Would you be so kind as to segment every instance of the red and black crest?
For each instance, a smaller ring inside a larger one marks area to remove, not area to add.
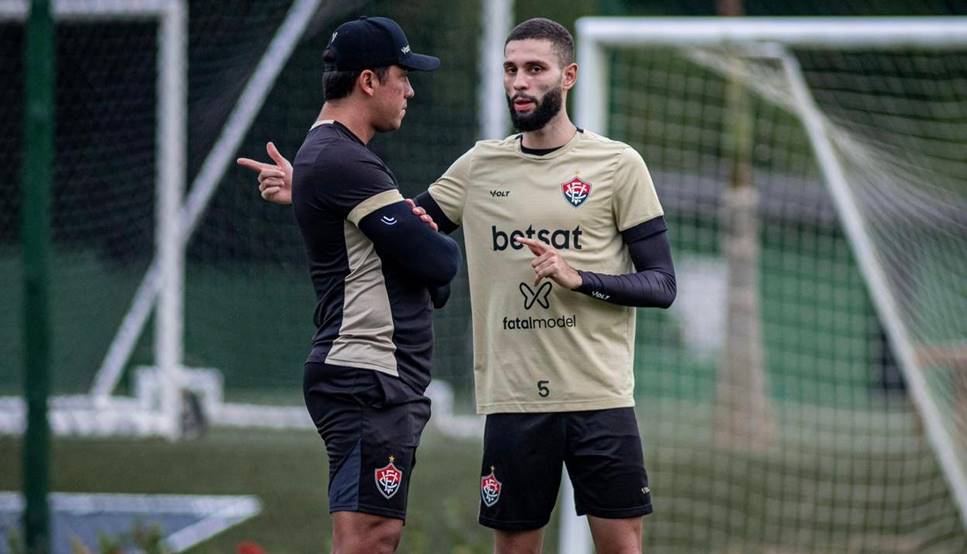
[[[562,192],[566,200],[574,207],[578,207],[586,201],[591,192],[592,185],[584,181],[577,177],[575,177],[562,185]]]
[[[493,506],[499,499],[502,488],[502,483],[494,476],[494,467],[491,465],[491,473],[488,475],[481,478],[481,498],[484,504],[488,507]]]
[[[375,481],[378,491],[387,499],[393,497],[398,491],[403,479],[403,473],[394,464],[394,456],[389,456],[389,463],[385,466],[375,470]]]

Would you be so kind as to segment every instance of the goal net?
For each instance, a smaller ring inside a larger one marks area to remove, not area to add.
[[[51,310],[52,426],[54,433],[81,435],[177,435],[199,417],[213,424],[311,429],[301,396],[301,369],[312,335],[313,292],[307,276],[303,246],[290,210],[260,200],[254,175],[234,166],[238,155],[265,159],[265,141],[272,140],[291,159],[322,106],[321,55],[335,26],[359,15],[385,14],[401,22],[412,42],[433,53],[470,40],[473,46],[447,54],[448,71],[411,77],[417,92],[405,129],[371,144],[398,174],[404,194],[415,195],[478,138],[477,87],[485,6],[475,2],[454,8],[440,0],[410,6],[387,1],[270,0],[265,2],[162,0],[52,0],[56,32],[56,154],[52,192]],[[20,223],[20,179],[7,179],[0,200],[0,354],[0,433],[19,433],[23,430]],[[21,174],[25,71],[22,56],[28,0],[0,0],[0,49],[13,54],[0,60],[0,77],[10,86],[0,87],[0,162],[13,177]],[[453,399],[464,414],[471,411],[470,321],[464,276],[454,288],[452,306],[437,319],[437,365],[448,386],[437,389],[436,415]],[[452,431],[475,434],[480,424],[473,421]],[[439,13],[450,13],[446,29],[438,29]]]
[[[183,356],[185,247],[275,79],[308,27],[351,7],[326,11],[318,0],[273,0],[254,7],[249,2],[189,2],[182,0],[56,0],[51,3],[56,32],[55,164],[51,207],[51,363],[53,378],[51,425],[55,432],[77,434],[177,434],[184,404],[181,389],[189,383],[217,398],[221,391],[216,373],[179,376]],[[0,204],[0,273],[9,285],[0,297],[0,354],[8,363],[0,364],[0,432],[18,432],[23,426],[22,386],[21,273],[19,243],[20,179],[10,178]],[[0,129],[5,143],[0,159],[11,175],[21,175],[25,72],[22,57],[28,1],[12,0],[0,4],[0,46],[10,54],[0,61],[0,76],[4,82]]]
[[[664,515],[649,528],[648,541],[660,552],[961,552],[967,547],[967,293],[967,98],[967,21],[960,19],[585,19],[578,22],[580,76],[576,100],[577,123],[633,145],[647,161],[667,213],[678,275],[679,298],[669,313],[639,310],[638,393],[649,467]]]

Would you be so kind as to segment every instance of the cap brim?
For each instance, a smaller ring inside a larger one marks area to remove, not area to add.
[[[424,71],[432,71],[437,69],[440,64],[439,58],[432,56],[414,53],[409,53],[400,63],[401,66],[411,70]]]

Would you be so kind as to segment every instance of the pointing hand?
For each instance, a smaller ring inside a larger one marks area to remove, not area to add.
[[[272,142],[267,142],[266,151],[274,163],[266,163],[247,158],[237,158],[237,165],[258,172],[259,190],[263,200],[282,205],[292,204],[292,165],[278,150]]]
[[[534,286],[538,285],[542,279],[547,278],[570,291],[582,285],[582,279],[579,273],[569,265],[559,252],[549,245],[541,241],[522,237],[516,237],[517,242],[526,245],[535,258],[531,261],[531,265],[535,272]]]

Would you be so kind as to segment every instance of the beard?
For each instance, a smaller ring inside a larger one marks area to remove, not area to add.
[[[514,108],[512,96],[507,96],[507,100],[511,119],[515,129],[524,132],[535,131],[543,128],[562,109],[563,99],[562,90],[558,87],[554,87],[540,100],[534,97],[520,94],[515,95],[534,101],[536,106],[530,113],[518,113]]]

